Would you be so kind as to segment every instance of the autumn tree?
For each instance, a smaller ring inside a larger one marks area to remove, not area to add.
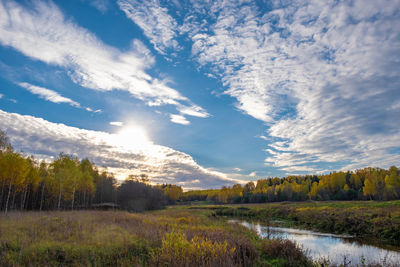
[[[395,199],[400,197],[400,177],[398,168],[394,166],[391,166],[389,170],[387,175],[385,177],[385,193],[387,198],[390,199]]]
[[[16,193],[21,187],[22,187],[25,179],[28,174],[29,170],[29,166],[25,158],[21,154],[13,152],[9,150],[2,154],[0,161],[0,172],[1,180],[5,180],[8,185],[8,191],[6,196],[5,209],[5,213],[7,213],[9,208],[9,204],[11,193],[13,193],[14,198]]]

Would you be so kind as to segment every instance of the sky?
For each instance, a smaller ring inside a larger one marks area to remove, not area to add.
[[[0,129],[7,133],[15,149],[50,162],[61,152],[82,158],[87,157],[99,166],[105,167],[120,180],[131,174],[147,174],[153,183],[173,183],[188,189],[218,188],[268,177],[328,173],[335,170],[353,170],[370,166],[385,168],[400,164],[400,0],[359,0],[347,1],[294,0],[236,1],[216,0],[158,1],[118,0],[22,1],[0,0]]]

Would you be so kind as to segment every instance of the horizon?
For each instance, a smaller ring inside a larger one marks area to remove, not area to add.
[[[100,167],[104,166],[121,181],[131,174],[148,174],[152,183],[180,185],[186,190],[215,189],[269,177],[284,177],[292,175],[319,175],[337,171],[352,171],[370,166],[387,169],[400,163],[400,30],[392,25],[400,25],[400,3],[395,1],[332,1],[321,3],[317,1],[243,1],[239,3],[227,1],[204,2],[190,1],[142,1],[132,0],[18,1],[0,0],[0,129],[6,132],[14,148],[42,160],[52,161],[62,152],[81,158],[88,158]]]

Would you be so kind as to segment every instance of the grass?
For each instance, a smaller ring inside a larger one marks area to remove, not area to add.
[[[256,234],[240,226],[229,224],[223,221],[210,217],[210,210],[200,210],[194,213],[191,209],[172,208],[166,210],[141,214],[136,214],[120,211],[115,212],[99,211],[51,212],[37,212],[11,213],[7,216],[0,215],[0,266],[268,266],[269,262],[279,260],[278,266],[300,266],[278,256],[263,253],[263,247],[267,241],[260,240]]]
[[[164,210],[138,214],[118,211],[30,212],[19,213],[13,212],[6,216],[0,214],[0,266],[211,266],[328,266],[328,263],[313,263],[305,256],[305,252],[294,243],[286,240],[262,240],[256,234],[239,225],[226,223],[226,219],[217,215],[248,216],[247,218],[283,218],[287,221],[313,225],[319,225],[315,216],[323,214],[328,218],[336,218],[336,213],[340,218],[345,214],[363,219],[365,224],[378,219],[374,214],[385,215],[389,210],[393,219],[389,223],[397,222],[399,205],[399,201],[390,203],[331,203],[285,203],[213,206],[205,205],[193,206],[174,206]],[[326,223],[324,218],[321,218],[322,223]]]

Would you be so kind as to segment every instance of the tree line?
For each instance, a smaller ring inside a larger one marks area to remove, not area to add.
[[[21,153],[14,151],[5,133],[0,130],[0,209],[6,213],[10,210],[46,210],[85,209],[95,207],[120,207],[127,210],[138,211],[161,208],[178,200],[182,191],[181,187],[173,185],[150,185],[148,177],[144,175],[132,175],[120,184],[112,174],[101,170],[87,158],[80,160],[76,157],[61,153],[53,162],[38,161],[32,156],[26,156]],[[108,203],[113,205],[94,205]]]
[[[283,201],[325,200],[391,200],[400,198],[400,170],[393,165],[388,170],[370,167],[353,171],[341,172],[334,172],[324,175],[289,176],[282,178],[277,177],[264,179],[259,179],[256,183],[250,182],[244,185],[236,184],[230,187],[225,186],[220,189],[199,190],[183,192],[182,187],[170,184],[156,185],[150,185],[147,175],[131,175],[120,184],[112,174],[101,170],[87,158],[80,160],[76,157],[62,153],[52,162],[38,161],[32,156],[26,156],[21,153],[14,151],[5,133],[0,130],[0,210],[7,212],[11,210],[47,210],[84,209],[96,207],[102,207],[101,203],[112,203],[108,207],[118,207],[129,210],[138,211],[163,208],[166,204],[173,204],[177,202],[202,201],[210,201],[216,203],[253,203]]]
[[[370,167],[353,171],[349,171],[345,172],[341,171],[323,175],[290,176],[282,178],[276,178],[259,179],[256,183],[249,182],[243,186],[240,184],[236,184],[231,187],[223,187],[217,190],[200,190],[184,192],[180,199],[182,202],[193,201],[211,201],[217,203],[257,203],[282,201],[329,200],[391,200],[400,198],[400,170],[396,167],[392,165],[388,170]]]

